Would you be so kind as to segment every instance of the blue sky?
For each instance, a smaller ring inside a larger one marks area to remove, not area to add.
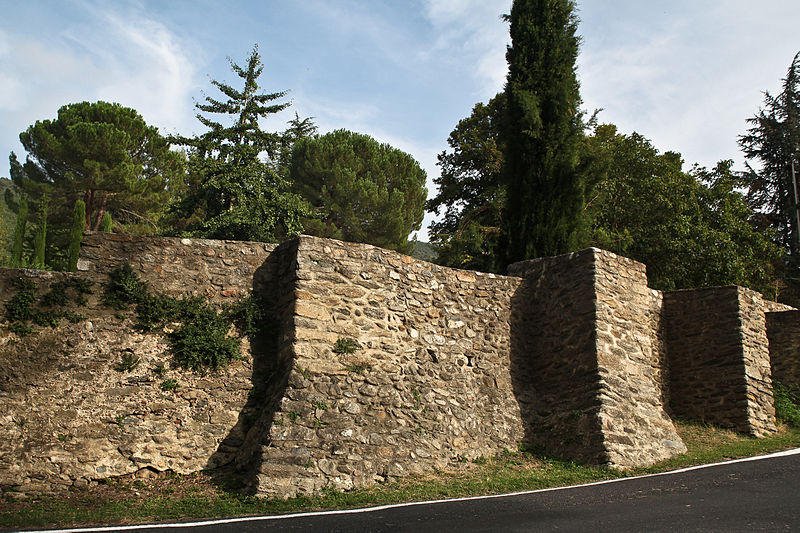
[[[208,79],[234,82],[226,57],[242,63],[257,42],[265,67],[261,82],[267,92],[289,90],[292,107],[263,125],[269,130],[281,130],[296,111],[301,117],[314,116],[321,132],[344,128],[364,133],[411,153],[428,172],[429,194],[433,194],[436,154],[445,149],[448,132],[480,101],[485,101],[502,89],[506,71],[504,55],[509,31],[499,16],[510,11],[510,0],[263,0],[259,1],[165,0],[0,0],[0,176],[8,176],[6,157],[11,150],[23,157],[17,135],[37,120],[55,117],[58,107],[71,102],[105,100],[135,108],[163,133],[197,134],[203,130],[194,117],[193,101],[214,93]],[[583,39],[578,68],[585,109],[603,108],[600,121],[615,123],[623,133],[638,132],[651,139],[659,149],[682,152],[686,164],[713,165],[717,160],[731,158],[744,168],[736,141],[763,101],[763,90],[776,92],[795,53],[800,52],[800,3],[795,0],[579,0],[580,33]]]

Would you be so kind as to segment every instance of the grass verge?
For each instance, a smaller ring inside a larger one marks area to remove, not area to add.
[[[665,471],[683,467],[763,454],[800,446],[800,429],[782,425],[778,433],[763,439],[756,439],[716,427],[677,421],[676,426],[688,449],[686,453],[650,467],[621,472],[606,468],[584,466],[546,458],[523,452],[508,452],[496,457],[456,464],[452,469],[426,476],[406,478],[365,489],[343,492],[330,491],[316,497],[299,497],[286,500],[262,500],[223,490],[206,473],[188,476],[170,475],[153,479],[119,479],[86,489],[75,490],[59,498],[19,500],[12,491],[0,496],[0,527],[20,528],[156,522],[362,507],[392,503],[501,493],[555,487]]]

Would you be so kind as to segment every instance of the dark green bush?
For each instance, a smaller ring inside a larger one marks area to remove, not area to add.
[[[92,293],[91,288],[93,282],[78,278],[71,278],[50,284],[50,291],[40,298],[40,303],[45,306],[52,307],[62,307],[68,305],[69,301],[67,293],[67,289],[74,289],[73,301],[79,305],[84,305],[88,302],[84,295]]]
[[[218,369],[240,355],[238,338],[227,336],[232,324],[236,324],[241,334],[251,335],[259,331],[265,319],[261,302],[252,297],[243,298],[219,312],[212,308],[203,296],[194,296],[176,298],[165,295],[148,294],[146,284],[140,280],[131,267],[126,264],[112,272],[104,296],[105,303],[118,309],[126,309],[131,303],[136,303],[136,315],[139,328],[146,331],[160,330],[171,324],[178,324],[167,336],[171,352],[177,366],[200,372]]]
[[[11,282],[12,286],[18,291],[5,305],[6,310],[5,317],[9,322],[20,322],[32,320],[36,312],[33,305],[36,301],[36,286],[32,279],[25,278],[17,278]]]
[[[64,311],[50,309],[52,310],[34,310],[32,318],[33,322],[38,325],[44,327],[56,327],[60,324],[60,319],[66,315]]]
[[[133,270],[130,264],[126,263],[109,274],[109,282],[106,284],[103,299],[105,304],[118,310],[122,310],[127,308],[132,304],[138,303],[143,300],[147,293],[147,283],[141,280]]]
[[[261,297],[250,293],[247,297],[242,297],[236,302],[228,306],[224,309],[225,316],[234,324],[241,335],[251,337],[263,331],[266,326],[266,320],[265,303]]]
[[[181,367],[202,372],[208,369],[215,370],[226,364],[231,360],[239,357],[239,339],[227,336],[231,323],[214,310],[208,307],[196,309],[195,314],[179,327],[168,335],[175,362]]]
[[[8,329],[9,331],[21,337],[27,336],[33,332],[33,329],[28,325],[23,323],[17,322],[9,324]]]
[[[37,325],[44,327],[56,327],[63,317],[74,323],[84,319],[84,317],[64,308],[69,302],[66,291],[69,287],[75,290],[75,302],[79,304],[86,304],[86,299],[84,295],[90,293],[91,283],[81,279],[69,279],[55,282],[50,285],[51,290],[38,300],[38,304],[50,308],[43,310],[33,306],[37,304],[36,285],[30,278],[18,278],[11,283],[19,291],[5,304],[6,310],[5,318],[10,322],[18,324],[11,331],[21,336],[27,335],[33,331],[31,327],[21,323],[30,321]]]
[[[800,428],[800,388],[796,385],[787,386],[775,381],[773,387],[774,404],[776,413],[776,418],[790,426]]]
[[[161,328],[168,323],[175,322],[181,319],[179,309],[181,302],[177,299],[165,295],[155,296],[147,294],[137,304],[136,311],[139,327],[144,330],[149,331]]]

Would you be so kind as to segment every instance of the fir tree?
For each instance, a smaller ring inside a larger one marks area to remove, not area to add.
[[[751,126],[746,134],[740,137],[739,141],[746,158],[760,162],[761,168],[757,171],[752,169],[746,174],[747,198],[751,206],[760,211],[761,225],[773,227],[780,236],[781,244],[795,263],[800,264],[800,245],[798,239],[800,230],[797,226],[797,205],[792,174],[794,161],[795,179],[800,182],[800,52],[794,58],[783,83],[781,92],[775,97],[765,92],[765,104],[756,115],[747,121]]]
[[[509,18],[512,43],[506,54],[509,70],[505,91],[508,113],[501,137],[506,147],[503,174],[507,189],[507,206],[504,214],[505,236],[507,240],[506,261],[511,262],[534,257],[564,253],[582,245],[584,225],[582,213],[586,196],[585,174],[580,165],[578,152],[583,128],[579,107],[581,103],[575,65],[579,47],[574,1],[570,0],[515,0]]]
[[[211,83],[226,97],[220,100],[207,96],[204,103],[196,104],[198,120],[210,130],[195,138],[175,137],[171,142],[189,147],[189,191],[185,198],[173,207],[173,212],[183,219],[183,233],[192,236],[244,240],[275,241],[301,232],[300,217],[307,213],[304,202],[289,190],[288,184],[274,168],[281,142],[279,134],[262,131],[259,120],[284,110],[290,103],[275,102],[285,96],[286,92],[260,93],[258,80],[264,68],[255,46],[244,68],[229,59],[232,70],[243,81],[241,90],[215,80]],[[232,122],[227,125],[207,117],[203,113],[226,117]]]

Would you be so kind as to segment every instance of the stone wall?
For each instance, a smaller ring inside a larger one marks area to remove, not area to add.
[[[800,386],[800,310],[789,310],[780,312],[768,312],[766,316],[767,332],[769,338],[771,371],[773,381],[788,385]]]
[[[445,268],[371,246],[303,236],[278,246],[259,243],[123,236],[97,233],[87,234],[77,274],[0,269],[0,305],[11,299],[10,279],[27,275],[44,289],[52,281],[73,276],[94,280],[96,289],[85,309],[86,321],[45,330],[21,339],[4,327],[0,329],[0,482],[39,493],[137,471],[166,470],[186,472],[233,463],[252,493],[279,496],[364,486],[393,477],[417,473],[528,444],[565,458],[620,467],[650,464],[684,450],[665,408],[669,401],[677,414],[720,424],[758,435],[774,430],[765,312],[769,310],[770,340],[785,362],[800,343],[796,315],[762,300],[758,293],[735,287],[661,293],[647,289],[643,264],[596,249],[515,264],[507,277]],[[172,295],[205,294],[217,306],[252,291],[268,302],[269,332],[250,344],[243,342],[244,359],[206,377],[171,368],[164,336],[135,331],[132,310],[120,313],[101,306],[98,298],[107,273],[127,261],[152,289]],[[140,365],[128,372],[115,369],[125,353],[138,356]],[[353,353],[337,353],[336,342],[349,338],[358,344]],[[175,378],[181,385],[175,393],[161,390],[160,383]]]
[[[511,354],[514,380],[525,423],[527,442],[552,454],[585,462],[604,464],[608,462],[599,416],[599,380],[596,347],[594,272],[594,250],[584,250],[571,254],[516,263],[509,267],[509,272],[526,279],[512,302],[512,345]]]
[[[447,269],[376,247],[301,236],[296,242],[296,254],[285,254],[292,266],[281,270],[294,279],[293,312],[281,335],[291,338],[292,361],[283,398],[274,412],[265,413],[266,421],[258,426],[263,432],[256,460],[243,459],[242,464],[259,464],[252,488],[260,495],[283,495],[315,491],[327,486],[345,489],[369,484],[393,476],[429,471],[458,459],[493,455],[514,446],[523,438],[520,411],[512,388],[509,360],[509,303],[520,279]],[[334,346],[338,339],[353,339],[360,347],[353,353],[335,353]]]
[[[668,398],[666,354],[663,343],[663,329],[661,321],[662,293],[648,288],[645,265],[603,250],[594,250],[595,266],[597,357],[600,382],[599,398],[600,402],[599,416],[602,426],[609,463],[618,466],[631,467],[654,463],[686,450],[666,410]]]
[[[760,294],[744,288],[734,286],[670,292],[664,295],[664,315],[670,374],[670,391],[671,405],[676,414],[728,427],[758,436],[775,431],[774,409],[772,401],[769,359],[769,344],[766,333],[765,306]]]
[[[253,357],[245,340],[242,359],[211,375],[204,376],[171,368],[164,335],[137,332],[130,312],[111,311],[99,302],[101,279],[84,273],[70,274],[24,270],[0,269],[0,308],[17,292],[9,285],[12,279],[23,276],[36,282],[40,294],[47,292],[50,283],[75,276],[95,281],[94,293],[85,306],[69,306],[88,319],[74,324],[63,319],[57,328],[38,328],[36,332],[21,339],[0,327],[0,470],[0,486],[17,485],[22,492],[52,492],[72,486],[83,486],[101,479],[142,471],[165,470],[189,473],[231,462],[240,446],[255,408],[248,400],[253,387]],[[116,369],[126,354],[139,361],[130,372]],[[160,383],[173,378],[180,384],[175,392],[163,390]]]
[[[510,266],[510,272],[525,277],[526,281],[513,304],[512,335],[512,362],[520,360],[513,373],[518,381],[530,384],[532,410],[523,418],[538,437],[535,442],[551,452],[590,462],[623,467],[650,464],[686,450],[665,410],[664,363],[660,318],[661,294],[648,289],[644,264],[601,250],[588,249],[568,255],[523,262]]]
[[[173,296],[190,294],[207,296],[214,303],[224,303],[246,294],[255,287],[262,291],[270,283],[269,274],[261,268],[277,245],[264,243],[161,237],[148,237],[97,232],[89,232],[84,235],[78,267],[78,271],[106,274],[125,263],[129,263],[141,278],[147,282],[153,290]]]

